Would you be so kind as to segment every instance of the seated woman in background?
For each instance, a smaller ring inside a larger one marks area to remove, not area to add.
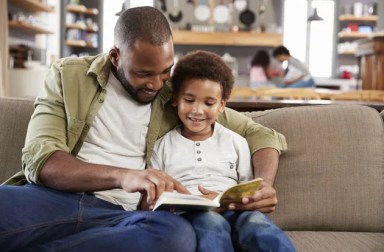
[[[314,87],[314,81],[312,76],[306,66],[299,60],[290,55],[289,51],[285,46],[280,46],[275,48],[273,52],[273,57],[277,59],[281,63],[287,60],[288,64],[287,69],[284,78],[284,83],[278,86],[284,88],[297,88]]]
[[[276,64],[271,64],[271,60],[270,56],[266,50],[259,50],[254,56],[251,62],[250,74],[249,79],[250,77],[250,87],[266,87],[264,86],[272,87],[276,86],[275,80],[283,75],[283,72],[274,65]]]

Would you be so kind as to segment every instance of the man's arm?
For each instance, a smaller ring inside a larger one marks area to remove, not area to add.
[[[59,190],[75,192],[94,191],[113,189],[122,189],[128,192],[140,192],[146,194],[148,203],[152,203],[160,196],[163,191],[171,191],[176,190],[183,193],[188,192],[181,184],[162,171],[150,169],[143,170],[129,169],[88,163],[84,162],[69,154],[62,151],[55,151],[48,159],[41,169],[39,176],[39,181],[46,186]]]
[[[279,154],[287,148],[284,136],[272,129],[268,128],[256,123],[250,118],[236,111],[226,108],[226,110],[219,119],[224,126],[236,132],[246,138],[252,154],[252,162],[254,170],[254,176],[263,178],[264,181],[260,189],[251,197],[243,201],[243,204],[230,204],[228,209],[235,210],[258,210],[267,213],[274,211],[277,203],[277,199],[276,192],[273,186],[278,166]]]
[[[278,164],[278,160],[279,154],[275,149],[269,148],[259,150],[252,155],[252,161],[254,169],[254,177],[256,178],[260,177],[264,179],[259,190],[252,196],[248,198],[244,198],[242,203],[233,203],[228,206],[228,210],[236,210],[240,211],[251,210],[257,210],[264,213],[270,213],[274,211],[276,207],[277,203],[277,198],[276,191],[273,187],[273,183],[276,175]]]

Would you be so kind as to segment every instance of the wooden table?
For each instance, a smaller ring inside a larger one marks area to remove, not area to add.
[[[279,108],[299,106],[322,105],[340,104],[347,105],[362,105],[371,107],[375,109],[380,112],[384,109],[384,103],[378,102],[351,101],[343,101],[321,100],[273,100],[245,99],[243,100],[229,100],[226,106],[233,109],[241,112],[260,111]]]

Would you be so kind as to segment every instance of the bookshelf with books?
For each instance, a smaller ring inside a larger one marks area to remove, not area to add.
[[[62,29],[61,33],[62,37],[61,54],[62,57],[74,56],[95,55],[102,51],[102,0],[85,0],[79,1],[69,0],[67,1],[63,1],[61,16]]]

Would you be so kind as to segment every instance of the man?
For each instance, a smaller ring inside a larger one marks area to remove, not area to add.
[[[171,89],[167,83],[173,63],[174,52],[170,27],[162,13],[151,6],[127,9],[119,18],[115,28],[115,45],[108,54],[75,59],[64,59],[54,63],[45,81],[44,92],[36,99],[34,112],[29,125],[23,155],[23,172],[9,180],[8,184],[27,184],[23,186],[0,186],[1,213],[0,222],[0,251],[22,250],[43,251],[47,250],[78,251],[194,251],[196,247],[196,238],[191,226],[179,216],[165,212],[137,211],[136,207],[140,200],[141,195],[145,195],[148,204],[153,204],[162,192],[176,190],[183,193],[189,193],[181,184],[162,171],[144,168],[150,159],[155,141],[178,123],[177,113],[171,105]],[[272,186],[277,169],[278,153],[285,148],[284,138],[274,131],[256,124],[239,113],[227,110],[220,119],[221,123],[247,137],[253,152],[252,160],[258,172],[255,176],[264,178],[266,182],[258,193],[248,202],[232,207],[239,209],[258,209],[264,212],[273,212],[277,201],[275,191]]]
[[[314,86],[314,81],[312,76],[306,66],[299,60],[291,55],[289,50],[284,46],[279,46],[273,50],[273,57],[277,59],[281,63],[285,61],[288,63],[287,69],[284,78],[284,83],[278,86],[284,88],[305,88]]]

